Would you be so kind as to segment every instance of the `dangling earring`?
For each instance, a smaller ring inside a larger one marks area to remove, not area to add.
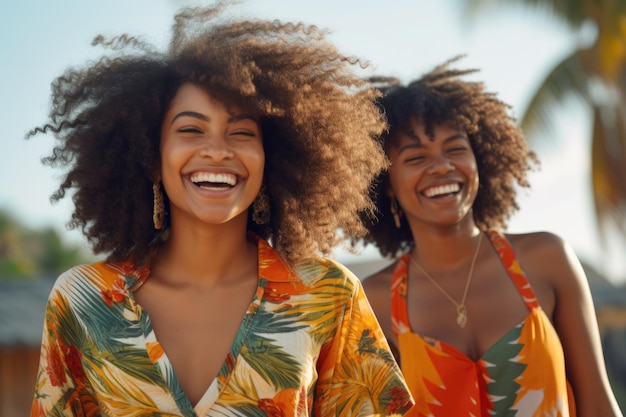
[[[253,203],[253,208],[252,219],[256,224],[261,225],[268,223],[270,219],[270,210],[269,197],[266,188],[263,184],[258,194]]]
[[[393,196],[391,199],[391,204],[390,208],[394,221],[396,228],[400,229],[401,228],[401,224],[400,219],[401,209],[399,208],[397,200]]]
[[[153,183],[153,197],[154,195],[153,204],[153,222],[155,230],[159,230],[163,227],[165,214],[164,198],[159,183]]]

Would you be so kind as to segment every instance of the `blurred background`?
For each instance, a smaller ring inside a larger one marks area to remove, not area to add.
[[[514,114],[526,132],[529,143],[541,159],[541,169],[531,175],[532,189],[519,191],[520,210],[511,219],[508,232],[550,231],[570,242],[587,272],[596,307],[607,364],[613,386],[623,409],[626,405],[626,0],[440,0],[436,1],[394,0],[322,0],[303,2],[288,0],[247,0],[232,10],[253,17],[306,22],[330,30],[330,37],[343,52],[370,62],[363,75],[393,75],[407,82],[460,53],[467,56],[454,66],[482,70],[470,79],[484,81],[487,89],[512,106]],[[28,131],[46,121],[51,81],[67,68],[99,57],[103,51],[89,44],[98,35],[133,34],[165,49],[174,15],[180,7],[204,2],[175,0],[110,0],[106,2],[25,0],[21,2],[0,1],[0,93],[1,142],[0,161],[0,417],[27,415],[33,391],[46,298],[57,275],[74,264],[96,260],[79,231],[66,229],[71,213],[71,198],[51,206],[48,198],[56,190],[61,172],[42,165],[40,160],[51,151],[55,139],[44,134],[25,140]],[[334,255],[362,278],[387,264],[372,247],[365,247],[356,255],[340,249]]]

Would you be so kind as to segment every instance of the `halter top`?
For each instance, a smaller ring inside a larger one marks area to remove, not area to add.
[[[487,235],[529,311],[524,320],[499,339],[475,362],[459,350],[443,342],[412,332],[409,324],[406,301],[409,254],[402,256],[393,273],[391,293],[391,311],[393,331],[398,340],[402,371],[416,403],[407,416],[459,417],[468,416],[514,416],[518,417],[543,416],[575,416],[574,403],[566,376],[563,349],[556,331],[549,319],[541,308],[533,291],[517,260],[508,240],[500,232],[488,231]]]

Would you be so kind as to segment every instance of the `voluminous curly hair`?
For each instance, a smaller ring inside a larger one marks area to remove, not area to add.
[[[485,91],[483,83],[463,80],[463,76],[477,73],[477,69],[458,70],[449,68],[451,64],[464,56],[456,56],[404,87],[393,77],[375,77],[371,79],[384,94],[377,102],[386,115],[390,127],[382,137],[385,151],[397,145],[395,131],[411,132],[411,120],[424,125],[426,133],[434,140],[433,129],[437,124],[451,126],[466,131],[476,159],[479,176],[479,190],[473,205],[473,218],[480,229],[505,229],[509,218],[519,207],[516,201],[516,185],[530,188],[526,173],[540,165],[536,154],[528,148],[522,131],[510,113],[511,106],[498,99],[495,94]],[[382,172],[376,180],[376,186],[373,193],[377,208],[377,221],[366,220],[368,234],[364,239],[365,244],[374,243],[384,257],[396,256],[413,246],[414,242],[408,223],[402,217],[400,229],[395,226],[390,209],[391,201],[386,191],[389,185],[387,172]]]
[[[50,115],[47,123],[32,130],[28,136],[52,132],[60,142],[42,162],[51,166],[67,168],[60,186],[51,198],[54,203],[71,191],[75,210],[67,227],[81,229],[96,253],[105,253],[111,262],[132,257],[138,265],[147,262],[158,239],[152,223],[153,201],[152,186],[160,167],[159,145],[161,121],[178,88],[184,83],[192,82],[223,99],[259,111],[266,156],[264,181],[270,199],[271,217],[269,224],[259,226],[249,218],[248,229],[271,241],[279,254],[290,264],[329,253],[346,236],[363,236],[366,231],[358,214],[373,213],[374,206],[369,196],[372,181],[388,164],[378,138],[387,125],[374,100],[380,95],[355,70],[369,64],[340,53],[326,38],[328,33],[312,25],[276,21],[231,19],[226,15],[227,3],[223,2],[211,7],[183,9],[175,18],[171,43],[165,53],[138,39],[125,34],[108,40],[100,36],[92,42],[109,48],[111,54],[80,68],[71,68],[53,82]]]

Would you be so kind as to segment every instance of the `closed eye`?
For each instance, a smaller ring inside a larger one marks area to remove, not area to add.
[[[202,130],[198,128],[194,127],[183,127],[177,130],[177,131],[181,133],[202,133]]]
[[[240,135],[252,137],[256,137],[258,135],[254,132],[248,131],[240,131],[242,130],[238,131],[231,132],[231,135]]]
[[[403,161],[407,162],[411,162],[416,163],[425,160],[425,157],[421,155],[416,155],[418,156],[412,156],[408,157]]]
[[[459,146],[455,147],[448,149],[448,152],[457,153],[466,151],[468,148],[464,146]]]

